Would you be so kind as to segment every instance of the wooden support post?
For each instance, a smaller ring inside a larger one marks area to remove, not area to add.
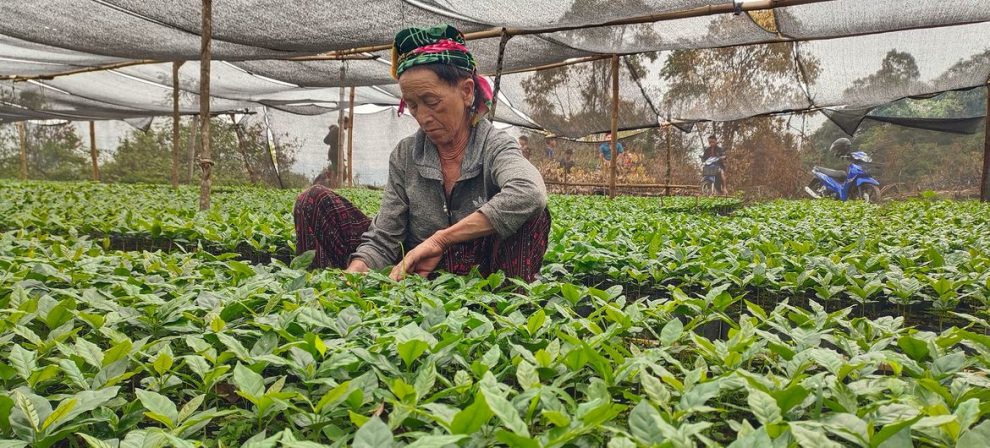
[[[336,160],[332,161],[335,166],[335,178],[333,182],[335,187],[343,186],[344,172],[343,162],[344,156],[344,141],[345,111],[344,107],[345,97],[345,89],[344,84],[346,73],[346,62],[341,62],[339,85],[339,100],[337,104],[338,108],[338,136],[337,155]]]
[[[26,180],[28,176],[27,153],[27,131],[25,122],[22,121],[17,123],[17,127],[19,136],[20,168],[20,180]]]
[[[257,174],[250,163],[250,156],[248,152],[246,139],[243,133],[243,130],[236,120],[235,114],[230,114],[230,117],[237,142],[238,151],[242,156],[245,169],[248,175],[250,183],[253,185],[257,184],[259,179]]]
[[[352,188],[353,184],[353,167],[354,163],[353,154],[353,130],[355,125],[354,114],[356,88],[352,85],[350,92],[348,129],[347,134],[347,185]]]
[[[671,127],[669,124],[666,128],[666,165],[665,182],[668,186],[665,191],[665,195],[670,195],[670,190],[669,186],[672,180],[671,152],[672,148]]]
[[[90,154],[92,162],[93,181],[98,182],[100,181],[100,174],[98,164],[97,155],[97,148],[95,139],[96,137],[95,128],[95,124],[94,120],[89,122],[90,140]]]
[[[617,193],[616,188],[617,166],[617,160],[619,156],[617,144],[619,97],[619,55],[613,55],[611,60],[612,82],[612,100],[611,123],[611,156],[610,179],[610,186],[609,193],[610,197],[615,197]]]
[[[172,156],[171,183],[173,188],[177,188],[179,184],[179,161],[180,147],[179,143],[180,135],[180,116],[179,93],[180,83],[178,71],[183,62],[177,61],[172,63],[172,82],[173,86],[172,99],[173,104],[172,125]]]
[[[987,84],[987,107],[985,131],[985,138],[984,155],[980,191],[980,200],[983,202],[990,202],[990,83]]]
[[[212,0],[202,0],[202,20],[200,66],[200,144],[201,150],[199,162],[202,173],[199,206],[200,210],[210,209],[211,173],[213,162],[211,158],[210,99],[211,40],[212,28]]]

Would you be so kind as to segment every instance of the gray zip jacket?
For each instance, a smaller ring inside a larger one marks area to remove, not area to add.
[[[453,188],[449,204],[444,191],[439,156],[435,145],[427,139],[422,129],[400,142],[390,155],[389,172],[379,214],[373,219],[368,231],[362,235],[362,242],[351,257],[363,260],[371,269],[378,270],[398,263],[402,255],[443,228],[447,228],[476,211],[483,213],[490,221],[498,237],[504,239],[510,237],[527,221],[543,211],[547,203],[546,187],[539,172],[521,153],[515,140],[503,131],[496,129],[484,118],[473,129],[461,166],[461,174]]]

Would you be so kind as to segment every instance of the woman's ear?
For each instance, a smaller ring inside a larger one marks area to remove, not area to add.
[[[467,78],[460,83],[459,90],[467,108],[469,108],[474,105],[475,99],[475,82],[473,78]]]

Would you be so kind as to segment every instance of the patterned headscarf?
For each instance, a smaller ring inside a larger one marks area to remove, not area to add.
[[[447,64],[464,70],[470,73],[475,81],[476,92],[483,100],[472,119],[472,124],[476,124],[492,106],[493,93],[491,86],[486,79],[478,74],[476,61],[465,45],[464,35],[451,25],[441,25],[429,28],[407,28],[397,33],[391,50],[392,75],[396,80],[405,71],[415,66],[429,64]],[[400,101],[399,111],[400,115],[405,107],[404,101]]]

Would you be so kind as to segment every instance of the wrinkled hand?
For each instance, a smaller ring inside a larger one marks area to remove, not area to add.
[[[434,235],[408,252],[404,258],[391,270],[390,277],[397,281],[403,278],[406,274],[413,273],[425,276],[429,274],[435,270],[439,263],[447,246],[442,237]]]
[[[367,273],[370,269],[364,261],[360,259],[354,259],[347,267],[344,272],[349,273]]]

